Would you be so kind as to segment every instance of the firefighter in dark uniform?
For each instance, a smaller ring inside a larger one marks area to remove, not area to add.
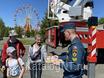
[[[60,65],[60,67],[64,69],[64,71],[63,78],[82,78],[83,73],[83,69],[84,63],[85,53],[86,53],[84,48],[81,42],[76,33],[75,24],[71,23],[66,23],[68,24],[65,24],[63,29],[60,31],[64,33],[66,42],[68,40],[72,41],[71,42],[71,44],[69,44],[68,49],[67,56],[52,56],[57,60],[61,59],[61,61],[59,61],[53,64]],[[67,59],[66,61],[64,60]]]

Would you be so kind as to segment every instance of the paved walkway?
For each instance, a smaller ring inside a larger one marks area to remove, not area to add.
[[[43,70],[42,77],[43,78],[62,78],[62,74],[63,76],[62,71],[63,70],[55,70],[51,68],[50,70]],[[96,65],[96,73],[95,71],[96,75],[95,78],[104,78],[104,64],[98,64],[100,65]],[[24,59],[23,57],[25,64],[27,61],[28,56],[27,58],[28,50],[28,46],[26,46],[26,53],[24,57]],[[30,72],[28,71],[26,71],[24,77],[25,78],[30,78]],[[2,78],[2,73],[0,71],[0,78]],[[55,49],[48,49],[51,51],[55,51]],[[83,78],[87,78],[85,75]],[[60,49],[59,48],[59,50],[60,50]],[[49,65],[49,67],[50,67],[50,66]]]

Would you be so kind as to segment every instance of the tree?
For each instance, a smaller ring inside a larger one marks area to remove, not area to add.
[[[35,30],[32,29],[30,33],[30,36],[33,37],[35,36]]]
[[[23,32],[23,28],[20,26],[15,26],[15,28],[13,29],[15,29],[17,33],[19,38],[22,38]]]
[[[50,20],[47,18],[47,13],[45,13],[45,16],[41,22],[40,34],[43,36],[45,35],[46,28],[51,27],[57,25],[58,25],[59,22],[58,21]]]
[[[4,37],[8,37],[10,29],[12,29],[8,26],[4,28],[6,29],[5,30]]]
[[[3,37],[4,33],[5,25],[2,19],[0,17],[0,38]]]
[[[104,17],[103,17],[101,18],[100,18],[98,22],[100,23],[98,24],[104,24]]]
[[[25,32],[25,36],[28,37],[30,37],[31,32],[29,31],[27,32]]]

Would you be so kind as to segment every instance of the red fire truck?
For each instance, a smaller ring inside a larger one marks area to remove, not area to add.
[[[103,34],[104,36],[104,28],[103,26],[99,26],[98,23],[98,19],[97,17],[93,17],[92,15],[92,11],[94,4],[93,6],[93,1],[91,0],[66,0],[66,2],[62,0],[48,0],[48,18],[52,20],[57,20],[59,21],[59,25],[57,26],[53,26],[49,28],[46,29],[46,38],[47,38],[46,40],[47,44],[54,48],[55,48],[61,45],[61,46],[65,46],[63,45],[68,43],[66,42],[65,42],[63,33],[60,32],[60,31],[63,27],[65,23],[75,23],[76,27],[76,31],[78,35],[78,36],[87,50],[87,55],[88,53],[87,57],[88,65],[88,78],[96,78],[94,77],[95,75],[95,64],[98,60],[98,62],[102,62],[103,60],[102,55],[104,54],[103,50],[104,52],[104,42],[103,38],[104,40]],[[50,14],[51,13],[53,14]]]
[[[104,43],[103,37],[104,33],[104,26],[102,25],[97,25],[97,20],[98,22],[97,18],[93,19],[92,15],[93,1],[91,0],[77,0],[72,4],[74,5],[70,5],[71,3],[71,1],[69,0],[69,2],[67,4],[63,2],[60,0],[51,0],[51,1],[49,0],[48,3],[48,18],[52,20],[59,20],[59,25],[57,26],[53,26],[46,29],[46,35],[47,39],[46,40],[47,44],[54,48],[58,47],[58,46],[62,45],[62,46],[68,42],[65,43],[63,36],[62,32],[61,34],[60,31],[61,29],[65,23],[75,23],[76,27],[76,30],[78,35],[85,47],[86,48],[88,48],[88,44],[91,44],[92,43],[91,36],[92,32],[88,25],[88,24],[92,22],[93,23],[95,23],[97,27],[96,28],[96,39],[92,42],[95,43],[96,41],[96,47],[98,54],[97,52],[98,58],[98,62],[101,61],[99,62],[103,61],[103,56],[102,56],[104,52],[103,53]],[[50,15],[50,10],[53,14],[53,15],[51,18]],[[89,18],[91,17],[92,19]],[[93,21],[90,21],[91,20]]]

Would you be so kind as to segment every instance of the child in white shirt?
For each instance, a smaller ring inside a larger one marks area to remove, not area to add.
[[[7,77],[10,78],[23,78],[23,76],[25,69],[23,60],[20,58],[18,58],[16,53],[17,53],[15,48],[13,47],[8,47],[6,51],[8,55],[8,58],[6,59],[7,73]]]

